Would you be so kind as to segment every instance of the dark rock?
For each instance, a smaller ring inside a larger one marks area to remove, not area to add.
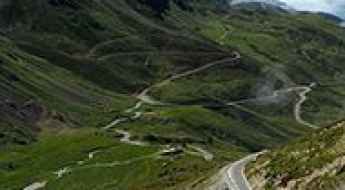
[[[55,110],[52,114],[52,118],[55,120],[65,123],[66,121],[66,120],[63,114],[62,114],[58,112],[55,112]]]

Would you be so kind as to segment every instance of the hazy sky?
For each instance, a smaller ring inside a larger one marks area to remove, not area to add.
[[[286,3],[290,6],[298,10],[313,11],[321,11],[335,14],[345,19],[345,0],[281,0],[281,1]]]

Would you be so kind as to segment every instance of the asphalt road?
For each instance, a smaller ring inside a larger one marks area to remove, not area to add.
[[[234,163],[232,163],[226,171],[226,175],[228,182],[227,181],[228,187],[228,189],[233,190],[250,190],[252,189],[245,175],[244,171],[247,164],[255,160],[258,155],[262,153],[256,153],[258,154],[253,154],[246,157]]]

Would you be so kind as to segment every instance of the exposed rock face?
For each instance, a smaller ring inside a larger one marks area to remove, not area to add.
[[[9,99],[3,98],[5,99],[0,100],[0,146],[3,146],[9,143],[12,143],[24,145],[29,143],[35,140],[35,134],[40,131],[40,126],[39,128],[38,122],[44,118],[45,113],[45,109],[41,105],[36,102],[31,100],[23,102],[16,101]]]
[[[28,122],[32,124],[33,124],[39,120],[42,116],[44,111],[43,107],[38,104],[37,102],[30,100],[25,102],[21,104],[11,100],[7,99],[7,100],[0,102],[0,113],[16,119],[18,119],[24,122]]]
[[[69,127],[70,122],[69,121],[64,114],[56,111],[50,111],[39,103],[37,101],[29,100],[23,102],[17,101],[10,99],[5,99],[0,101],[0,147],[5,145],[9,143],[21,144],[22,145],[28,144],[36,140],[36,135],[45,127]]]

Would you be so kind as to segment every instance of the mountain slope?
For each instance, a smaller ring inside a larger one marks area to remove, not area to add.
[[[118,2],[112,5],[111,1],[99,3],[95,2],[53,1],[46,1],[42,0],[37,2],[25,1],[12,1],[2,4],[1,11],[3,21],[2,30],[5,36],[2,51],[4,65],[3,70],[4,80],[3,85],[18,82],[17,86],[25,85],[27,93],[23,93],[15,88],[8,86],[6,91],[2,95],[12,103],[19,105],[34,98],[32,94],[36,94],[35,99],[45,99],[44,106],[55,103],[51,108],[61,107],[60,112],[71,112],[63,105],[78,104],[92,107],[100,101],[106,102],[110,105],[106,96],[113,96],[117,93],[130,94],[144,87],[149,83],[164,77],[174,70],[188,69],[204,63],[188,64],[197,56],[202,56],[204,61],[221,59],[227,54],[210,43],[197,38],[187,37],[156,23],[151,19],[146,18],[132,9],[126,2]],[[36,65],[31,69],[39,75],[34,79],[27,79],[28,75],[19,77],[23,71],[12,68],[21,61],[16,57],[21,57],[26,62],[44,67],[39,71]],[[172,44],[164,50],[162,43],[169,38],[174,39]],[[72,108],[74,113],[91,111],[81,108]],[[50,100],[48,96],[59,96],[60,102]],[[89,118],[89,115],[81,118],[71,118],[77,121]],[[150,60],[150,68],[144,65],[145,60]],[[16,52],[11,59],[3,56]],[[122,110],[120,101],[124,103],[121,99],[115,106]],[[113,95],[105,93],[108,89],[113,91]],[[164,30],[162,34],[154,35],[154,32],[160,32]],[[132,19],[133,23],[122,23]],[[192,53],[184,52],[184,49],[189,49]],[[45,95],[46,91],[53,95]],[[20,93],[22,97],[14,96]],[[46,73],[50,69],[52,74]],[[52,89],[59,92],[55,94]],[[89,126],[95,126],[89,122]],[[45,20],[41,19],[44,14]]]
[[[130,103],[130,98],[102,89],[91,83],[79,77],[74,75],[69,71],[54,65],[43,59],[25,52],[21,50],[8,39],[2,37],[0,48],[0,69],[1,93],[0,109],[2,116],[0,122],[4,127],[1,130],[2,145],[12,141],[17,141],[21,143],[28,143],[25,139],[26,133],[30,139],[42,126],[60,127],[58,126],[78,126],[87,124],[90,126],[95,126],[104,119],[110,116],[110,112],[123,109]],[[117,108],[111,107],[117,104]]]
[[[190,26],[198,27],[199,20],[204,18],[197,15],[194,11],[204,12],[204,8],[196,6],[192,12],[183,10],[176,6],[171,8],[164,20],[151,14],[149,9],[136,1],[131,2],[119,1],[115,3],[111,1],[93,2],[56,1],[52,2],[40,0],[35,3],[23,1],[12,1],[2,13],[7,22],[3,30],[6,37],[22,51],[45,60],[48,64],[52,64],[55,68],[65,70],[75,77],[86,82],[96,84],[100,88],[127,95],[135,93],[172,75],[197,68],[203,65],[224,59],[232,55],[232,47],[219,44],[208,36],[204,36],[204,31],[196,32],[194,28],[179,28],[185,24],[176,21],[187,22],[194,21]],[[244,56],[240,64],[227,67],[223,65],[208,69],[204,85],[208,83],[212,86],[206,85],[207,94],[201,91],[185,95],[187,102],[177,102],[184,104],[212,104],[220,101],[230,101],[251,96],[250,89],[254,89],[257,81],[265,75],[261,70],[260,62]],[[233,129],[225,133],[236,137],[235,144],[246,144],[247,148],[254,149],[273,145],[283,141],[275,136],[283,137],[285,141],[292,137],[303,133],[305,129],[297,124],[291,127],[274,132],[273,126],[276,121],[264,122],[254,114],[248,114],[256,124],[262,127],[261,131],[263,138],[261,143],[245,142],[254,137],[250,133],[242,135],[247,130]],[[164,87],[171,88],[173,82],[158,89],[153,89],[153,94],[160,89],[169,94],[175,99],[181,96],[175,92],[188,92],[195,89],[194,87],[179,87],[172,93]],[[241,119],[242,110],[230,108],[220,112],[215,110],[220,115],[233,115],[231,121],[238,123]],[[93,126],[105,125],[106,118],[99,118],[94,125],[89,122],[81,123]],[[88,117],[72,116],[70,121],[75,123]],[[63,106],[60,111],[64,114],[70,114],[69,108]],[[164,100],[165,93],[156,98],[169,102],[169,99]],[[181,13],[189,15],[191,18],[175,15]],[[229,82],[219,85],[215,83],[220,80]],[[210,2],[200,2],[199,5],[210,5]],[[90,112],[84,109],[72,112]],[[95,97],[91,97],[91,102],[97,101]],[[182,77],[177,83],[186,81]],[[195,99],[195,95],[206,96]],[[198,80],[199,74],[192,76]],[[57,105],[70,105],[68,102]],[[189,84],[195,84],[189,78]],[[25,97],[26,102],[32,97]],[[46,20],[40,19],[43,14]],[[238,73],[232,76],[227,73]],[[86,102],[86,106],[90,106],[90,102]],[[41,89],[46,92],[51,89]],[[49,19],[53,22],[44,22]],[[30,91],[37,92],[35,88]],[[250,127],[250,122],[245,127]],[[218,79],[213,75],[219,75]],[[209,83],[209,79],[214,80]],[[228,121],[230,126],[232,122]]]
[[[315,125],[323,126],[343,116],[344,89],[342,83],[345,31],[334,24],[317,15],[289,15],[284,12],[256,11],[244,9],[224,9],[225,1],[165,1],[157,7],[154,1],[124,0],[95,0],[91,1],[59,0],[38,0],[34,2],[27,0],[1,2],[0,7],[1,39],[0,56],[0,113],[5,116],[0,118],[1,153],[0,158],[0,189],[22,189],[31,185],[44,184],[47,189],[154,189],[174,189],[195,188],[224,165],[248,153],[282,145],[313,130],[299,120]],[[301,90],[313,86],[303,99]]]
[[[343,92],[341,79],[344,72],[344,68],[341,60],[344,58],[340,52],[344,51],[344,30],[332,23],[324,20],[316,15],[292,15],[267,11],[231,10],[231,12],[224,17],[216,15],[212,15],[205,19],[203,23],[194,22],[200,24],[198,27],[200,33],[224,45],[235,47],[243,54],[242,67],[237,70],[227,78],[221,78],[222,75],[217,75],[222,83],[227,83],[224,81],[232,81],[224,88],[217,88],[218,99],[232,101],[258,96],[262,94],[271,94],[273,90],[296,84],[306,84],[316,82],[318,85],[311,94],[311,101],[306,103],[306,110],[313,112],[312,114],[304,113],[306,117],[313,121],[324,122],[329,119],[320,116],[325,113],[322,103],[317,101],[324,99],[328,99],[330,107],[337,109],[334,114],[341,116],[342,109],[340,104],[343,100],[341,90]],[[188,87],[184,86],[182,93],[177,95],[183,97],[187,97],[200,95],[197,93],[193,93],[193,89],[202,89],[200,84],[199,88]],[[204,88],[209,92],[204,92],[208,97],[211,95],[209,90],[215,89],[211,85]],[[199,78],[195,77],[195,81],[208,81],[206,75]],[[163,96],[170,97],[163,92],[180,91],[174,90],[167,91],[168,86],[161,92]],[[236,76],[240,72],[242,77],[234,77],[234,80],[228,79],[232,76]],[[190,83],[186,81],[180,82],[184,85]],[[336,108],[336,104],[339,104],[339,109]],[[172,102],[176,100],[170,98]],[[330,118],[330,122],[335,121]]]
[[[344,186],[343,182],[344,178],[344,169],[345,165],[344,160],[344,145],[345,123],[342,121],[320,130],[312,134],[278,150],[274,150],[260,157],[255,164],[252,164],[249,168],[248,174],[254,187],[253,189],[314,189],[342,189]]]

